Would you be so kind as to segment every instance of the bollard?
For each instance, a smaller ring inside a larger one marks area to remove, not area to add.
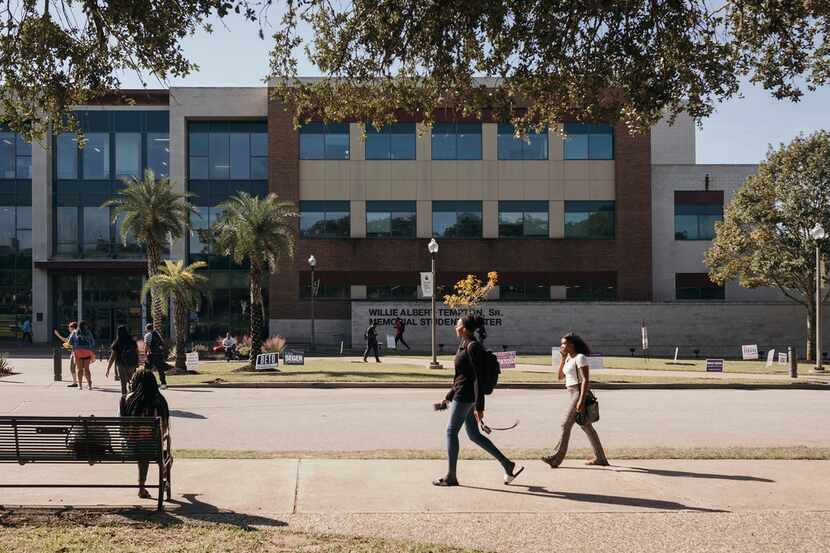
[[[53,363],[54,377],[54,381],[58,382],[62,380],[62,356],[60,348],[53,348]]]
[[[797,373],[797,362],[796,355],[792,347],[788,345],[787,352],[788,350],[789,372],[791,378],[797,378],[798,374]]]

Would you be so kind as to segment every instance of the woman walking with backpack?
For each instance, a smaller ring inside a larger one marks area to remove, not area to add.
[[[73,355],[75,359],[79,390],[83,388],[83,379],[86,375],[89,390],[92,390],[90,365],[95,357],[94,351],[95,344],[95,340],[93,335],[85,321],[81,321],[78,325],[78,329],[70,334],[68,341],[73,350]]]
[[[139,363],[138,348],[136,341],[130,334],[125,325],[120,325],[117,330],[117,336],[111,345],[111,353],[106,372],[107,379],[114,363],[121,383],[122,395],[127,395],[128,389],[128,385]]]
[[[467,434],[471,441],[486,451],[499,461],[505,471],[504,480],[505,484],[509,484],[524,470],[506,457],[489,439],[481,434],[479,427],[484,418],[485,394],[484,374],[486,362],[486,352],[475,336],[476,331],[483,328],[483,317],[475,315],[466,315],[458,320],[455,328],[460,344],[454,360],[455,374],[453,385],[443,401],[435,406],[439,409],[444,409],[450,404],[450,417],[447,430],[448,470],[446,475],[433,481],[434,486],[458,486],[457,471],[457,463],[460,449],[458,435],[461,427],[465,426]]]
[[[558,380],[565,379],[565,386],[568,393],[567,406],[561,424],[561,437],[553,455],[541,459],[552,468],[557,468],[563,461],[567,453],[571,431],[573,426],[577,420],[577,415],[585,410],[586,400],[590,394],[590,381],[589,368],[587,356],[590,355],[590,350],[584,340],[571,332],[561,338],[560,353],[561,358],[558,373]],[[594,452],[595,457],[585,463],[588,465],[608,466],[609,464],[598,436],[591,423],[587,421],[579,425],[587,436]]]

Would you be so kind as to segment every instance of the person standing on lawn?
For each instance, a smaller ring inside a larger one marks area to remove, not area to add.
[[[370,321],[369,326],[363,335],[366,340],[366,346],[363,357],[364,362],[368,362],[367,360],[370,350],[373,351],[376,362],[380,364],[379,352],[376,327],[375,323]]]
[[[145,368],[151,371],[155,369],[158,371],[161,389],[167,389],[165,371],[167,367],[166,358],[166,350],[164,340],[160,334],[154,327],[152,323],[148,323],[145,327],[146,332],[144,337],[144,341],[146,357]]]
[[[445,409],[451,402],[449,423],[446,429],[448,457],[448,470],[446,475],[433,481],[433,485],[444,487],[458,486],[457,471],[457,464],[460,448],[458,434],[463,425],[470,440],[498,460],[504,470],[504,483],[509,484],[525,469],[509,459],[494,445],[490,439],[481,434],[479,427],[484,418],[485,396],[482,380],[485,369],[485,350],[476,338],[476,331],[484,325],[484,319],[478,315],[466,315],[458,320],[455,329],[457,335],[461,340],[454,360],[455,374],[452,387],[443,400],[436,408]]]
[[[404,333],[406,326],[405,322],[397,316],[394,322],[395,334],[395,344],[397,349],[399,343],[403,344],[407,348],[408,352],[411,348],[404,339]]]
[[[69,338],[78,328],[77,322],[71,321],[68,325],[68,336],[64,337],[59,333],[58,329],[54,329],[53,333],[62,343],[62,347],[71,351],[71,347],[69,344]],[[78,379],[76,375],[76,364],[74,355],[70,354],[70,360],[69,367],[72,378],[72,384],[67,385],[67,387],[78,387]]]
[[[577,335],[570,333],[561,338],[560,353],[560,363],[558,371],[558,380],[565,379],[565,386],[568,393],[567,405],[560,426],[561,430],[560,439],[551,456],[543,457],[542,461],[546,463],[552,468],[557,468],[563,461],[567,453],[571,430],[576,421],[576,415],[584,409],[585,403],[590,387],[590,380],[588,360],[590,349],[583,339]],[[587,465],[602,466],[608,466],[609,462],[605,455],[603,448],[597,433],[590,421],[580,426],[587,436],[594,452],[594,458],[586,462]]]
[[[111,353],[106,372],[106,377],[109,377],[111,367],[115,364],[121,385],[122,395],[127,395],[128,391],[128,385],[139,364],[138,346],[135,340],[130,334],[125,325],[120,325],[117,330],[117,336],[115,341],[111,345]]]

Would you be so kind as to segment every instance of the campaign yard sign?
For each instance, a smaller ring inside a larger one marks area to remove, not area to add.
[[[396,349],[395,337],[391,335],[386,335],[386,343],[387,349]]]
[[[501,369],[511,369],[516,368],[517,356],[517,351],[502,351],[500,352],[495,352],[495,356],[497,357]]]
[[[199,363],[199,356],[198,352],[191,352],[186,354],[186,369],[189,371],[197,371]]]
[[[284,365],[304,365],[304,351],[287,350],[283,352],[283,361]]]
[[[778,355],[778,361],[780,365],[786,365],[788,362],[788,353],[786,352],[779,352]]]
[[[706,359],[706,372],[723,372],[724,368],[724,359]]]
[[[742,360],[758,360],[759,358],[758,347],[756,343],[752,345],[742,345]]]
[[[774,349],[770,349],[767,354],[766,364],[765,365],[767,368],[772,367],[773,363],[774,363],[776,350]]]
[[[260,370],[275,369],[278,365],[278,353],[264,353],[258,355],[256,359],[255,369]]]

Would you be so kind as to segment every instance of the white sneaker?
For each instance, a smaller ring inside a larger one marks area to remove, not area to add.
[[[165,390],[168,388],[166,384],[162,384],[161,386],[160,384],[160,389]]]
[[[523,472],[525,468],[524,466],[520,467],[516,470],[514,465],[514,469],[512,474],[505,473],[504,478],[504,484],[507,485],[511,483]]]

